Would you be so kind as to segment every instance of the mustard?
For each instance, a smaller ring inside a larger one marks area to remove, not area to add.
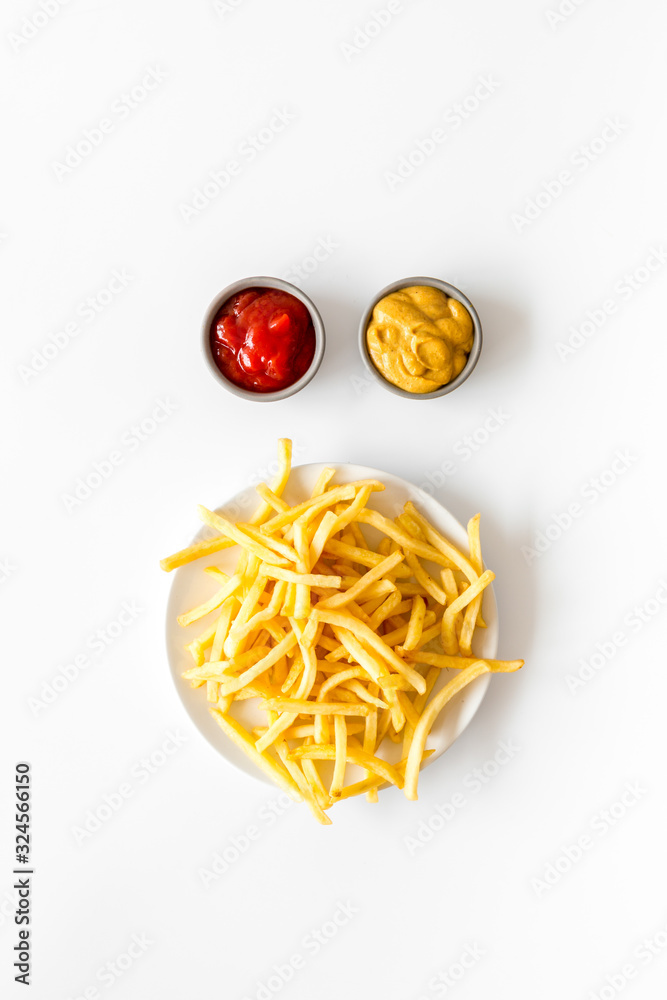
[[[386,296],[375,305],[366,333],[366,343],[373,363],[386,380],[403,390],[414,393],[432,392],[453,380],[464,368],[473,343],[473,324],[470,314],[462,304],[439,289],[431,286],[412,286],[401,289]]]

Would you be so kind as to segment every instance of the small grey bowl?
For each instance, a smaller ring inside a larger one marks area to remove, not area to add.
[[[290,283],[278,278],[267,276],[256,276],[239,280],[223,289],[210,304],[205,316],[202,329],[202,348],[205,361],[214,378],[230,392],[239,397],[256,402],[270,402],[284,399],[296,393],[306,386],[314,376],[319,368],[323,358],[325,347],[325,330],[321,315],[312,301],[303,291]],[[273,392],[258,392],[242,388],[229,381],[217,366],[210,346],[210,334],[213,321],[218,311],[227,300],[240,292],[253,288],[274,288],[287,292],[302,302],[310,313],[315,333],[315,352],[309,368],[301,378],[286,388]]]
[[[445,281],[431,277],[418,276],[406,278],[392,283],[381,290],[374,298],[362,316],[359,329],[359,348],[364,365],[371,375],[387,390],[401,397],[416,400],[428,400],[448,394],[460,386],[471,374],[480,356],[482,345],[482,327],[478,314],[471,302],[459,289]],[[366,340],[366,331],[371,319],[376,303],[387,295],[403,288],[418,285],[432,286],[439,289],[448,296],[462,303],[469,312],[473,322],[473,344],[465,366],[456,378],[435,391],[427,393],[415,393],[402,389],[388,381],[375,366],[368,351]]]

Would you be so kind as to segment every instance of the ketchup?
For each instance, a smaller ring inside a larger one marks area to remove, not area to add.
[[[305,374],[313,359],[315,348],[315,332],[308,308],[295,296],[276,288],[251,288],[235,295],[224,303],[212,323],[210,340],[213,357],[222,374],[232,383],[244,389],[262,393],[277,391],[291,386]]]

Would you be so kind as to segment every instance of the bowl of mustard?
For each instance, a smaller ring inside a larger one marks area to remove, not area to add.
[[[369,372],[384,388],[404,398],[417,399],[431,399],[452,392],[468,378],[478,361],[482,345],[482,328],[478,314],[469,299],[455,286],[436,278],[420,276],[402,279],[383,288],[375,297],[362,316],[359,329],[359,343],[362,359]]]

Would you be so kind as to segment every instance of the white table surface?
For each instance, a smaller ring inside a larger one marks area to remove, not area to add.
[[[12,997],[27,995],[13,979],[13,768],[26,759],[33,767],[32,997],[233,1000],[366,998],[658,998],[667,980],[664,825],[666,580],[664,346],[666,277],[664,8],[654,2],[558,1],[338,3],[58,1],[8,0],[2,11],[3,195],[1,210],[3,470],[0,589],[4,630],[2,865],[0,871],[2,977]],[[338,806],[330,829],[227,764],[190,725],[169,678],[162,639],[169,582],[157,562],[197,531],[196,504],[216,505],[268,469],[279,435],[294,438],[296,462],[356,462],[424,483],[462,521],[481,509],[486,562],[497,572],[501,655],[527,660],[520,675],[496,677],[474,722],[441,761],[424,773],[416,805],[396,793]],[[327,328],[327,352],[317,378],[295,398],[264,407],[221,391],[198,354],[199,323],[220,288],[248,274],[288,274],[318,302]],[[357,319],[376,289],[408,274],[437,274],[461,288],[477,305],[486,333],[480,364],[466,385],[442,400],[415,403],[368,384],[356,348]],[[67,498],[114,451],[121,455],[107,479],[80,503]],[[240,165],[226,187],[196,202],[194,193],[234,159]],[[89,836],[79,830],[107,797],[119,807]]]

